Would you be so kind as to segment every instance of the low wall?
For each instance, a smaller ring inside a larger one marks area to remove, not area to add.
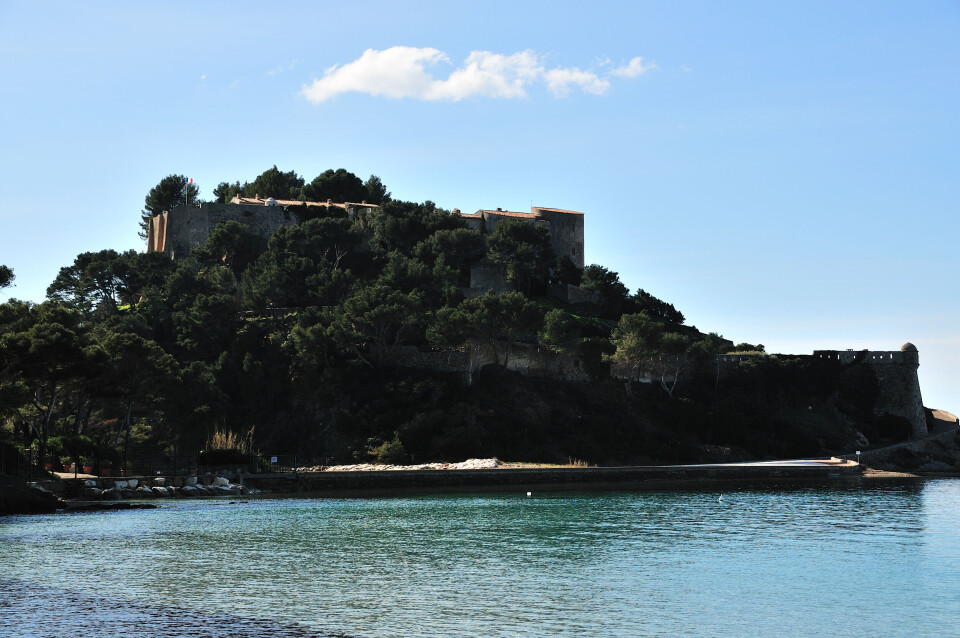
[[[278,477],[261,477],[253,475],[246,478],[245,484],[280,493],[303,492],[336,492],[361,490],[462,489],[467,490],[527,486],[566,488],[593,486],[629,487],[633,489],[658,489],[706,482],[825,479],[841,476],[860,476],[860,467],[796,466],[703,466],[699,467],[636,467],[453,470],[342,472],[314,472]]]

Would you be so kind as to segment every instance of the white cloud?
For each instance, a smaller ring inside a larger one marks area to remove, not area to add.
[[[302,87],[301,94],[316,105],[342,93],[357,92],[373,96],[438,101],[456,101],[473,97],[512,99],[526,97],[528,86],[543,82],[556,97],[565,97],[574,88],[599,96],[609,90],[610,82],[596,73],[573,67],[546,69],[540,56],[529,50],[507,55],[484,51],[472,51],[462,65],[450,71],[446,78],[439,78],[431,73],[434,66],[451,64],[449,57],[437,49],[396,46],[382,50],[369,49],[353,62],[328,68],[320,78]],[[611,71],[616,75],[633,78],[654,66],[643,66],[641,58],[634,58],[628,66]]]
[[[611,73],[616,76],[630,78],[637,77],[650,70],[657,68],[655,63],[644,65],[642,57],[633,57],[627,65],[613,69]]]
[[[436,81],[425,70],[425,66],[448,60],[441,51],[430,48],[418,48],[397,46],[381,51],[367,49],[359,59],[342,66],[334,66],[327,69],[322,78],[315,80],[310,86],[304,86],[301,93],[313,103],[319,103],[341,93],[358,92],[394,98],[412,98],[427,99]]]
[[[464,66],[452,72],[447,80],[435,81],[426,99],[446,99],[455,101],[468,97],[477,96],[499,98],[509,98],[526,97],[524,86],[544,73],[535,54],[529,50],[510,55],[495,54],[485,51],[473,51],[468,57]]]
[[[201,81],[206,80],[207,78],[206,74],[202,74],[200,77]]]
[[[560,98],[568,95],[571,85],[576,85],[586,92],[597,95],[605,93],[610,87],[609,81],[600,78],[594,73],[581,70],[577,68],[559,68],[544,72],[544,77],[551,92]]]

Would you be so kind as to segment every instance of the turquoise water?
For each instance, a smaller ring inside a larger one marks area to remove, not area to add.
[[[85,635],[84,628],[96,625],[99,636],[233,635],[470,636],[594,635],[599,636],[719,636],[947,636],[960,634],[960,479],[901,482],[865,481],[814,486],[738,488],[718,502],[718,492],[551,492],[413,496],[391,498],[206,500],[165,502],[162,509],[0,518],[0,635]]]

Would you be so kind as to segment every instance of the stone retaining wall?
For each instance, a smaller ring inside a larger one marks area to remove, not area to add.
[[[393,471],[373,472],[315,472],[269,478],[252,475],[246,479],[246,484],[265,490],[282,493],[297,492],[333,492],[359,490],[448,489],[481,489],[511,486],[547,486],[571,488],[589,486],[617,485],[622,487],[658,489],[700,482],[827,479],[840,476],[859,477],[860,467],[798,466],[783,467],[761,466],[705,466],[701,467],[637,467],[456,470]]]

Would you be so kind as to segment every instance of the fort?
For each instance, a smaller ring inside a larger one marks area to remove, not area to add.
[[[173,259],[184,259],[193,248],[203,245],[211,231],[219,224],[230,221],[242,222],[263,237],[270,237],[277,229],[299,223],[296,207],[336,207],[344,210],[350,218],[363,210],[379,210],[378,206],[365,203],[303,202],[299,201],[236,197],[228,204],[206,203],[190,207],[180,206],[150,218],[148,230],[148,250],[165,252]],[[898,351],[817,350],[811,355],[776,355],[809,359],[839,366],[867,366],[876,374],[879,392],[873,411],[878,416],[890,415],[903,418],[910,422],[912,438],[924,437],[928,432],[918,377],[919,358],[917,347],[908,342]],[[511,219],[544,226],[550,229],[551,244],[557,257],[567,256],[577,268],[584,268],[584,225],[583,212],[533,206],[530,213],[494,209],[465,214],[454,208],[452,213],[464,219],[469,227],[488,234],[501,222]],[[533,344],[514,344],[513,356],[504,365],[523,374],[542,375],[581,380],[589,379],[581,361],[571,355],[552,353]],[[399,357],[402,365],[462,372],[468,375],[483,365],[496,362],[483,352],[483,347],[470,347],[459,353],[419,352],[414,346]],[[501,291],[508,287],[500,267],[486,259],[472,266],[470,287],[462,290],[469,297],[488,290]],[[758,355],[730,354],[715,357],[718,377],[728,373],[744,359]],[[609,373],[619,378],[637,377],[637,372],[614,368]],[[649,371],[639,373],[639,381],[654,381]],[[682,366],[675,363],[670,366],[678,375]],[[573,302],[569,292],[565,290],[563,299]]]
[[[245,224],[260,236],[267,238],[282,227],[296,225],[300,221],[295,213],[296,207],[335,207],[345,210],[351,218],[361,210],[379,210],[378,206],[364,202],[357,203],[311,202],[241,197],[235,197],[228,203],[202,203],[196,206],[180,206],[156,215],[150,219],[148,227],[148,251],[166,252],[173,259],[184,259],[192,249],[205,244],[209,234],[218,224],[234,221]],[[530,213],[504,211],[500,209],[478,211],[472,214],[462,214],[457,208],[452,211],[466,221],[467,225],[488,235],[499,222],[509,219],[544,225],[550,230],[551,244],[557,257],[568,256],[577,268],[584,268],[584,226],[583,213],[553,208],[533,207]],[[482,264],[477,270],[478,287],[491,280]]]
[[[873,410],[877,416],[889,415],[903,417],[911,424],[913,438],[925,436],[928,432],[918,376],[919,358],[918,348],[908,341],[897,351],[842,351],[822,350],[814,351],[813,358],[826,362],[834,362],[842,366],[862,365],[869,366],[874,372],[878,380],[879,394]]]

